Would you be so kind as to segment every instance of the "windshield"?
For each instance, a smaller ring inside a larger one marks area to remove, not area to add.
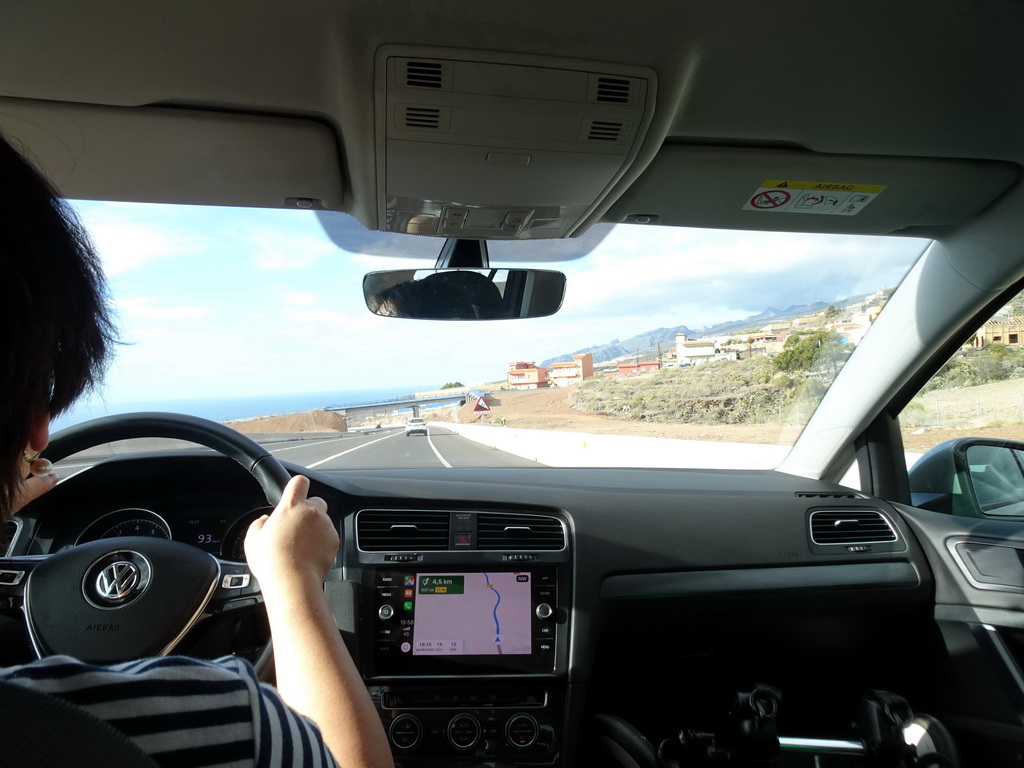
[[[416,257],[392,256],[400,247],[352,254],[330,239],[313,212],[81,202],[75,205],[95,240],[109,277],[123,341],[101,391],[55,422],[55,429],[101,415],[143,410],[178,411],[224,422],[263,441],[360,438],[383,441],[382,450],[362,450],[324,462],[303,459],[301,450],[280,457],[324,469],[344,469],[358,459],[362,466],[394,466],[403,452],[426,450],[421,465],[452,466],[444,441],[458,437],[488,450],[458,451],[460,465],[659,466],[770,468],[780,463],[827,388],[928,242],[914,239],[701,230],[639,225],[595,226],[582,245],[563,242],[500,243],[491,248],[492,268],[536,260],[568,276],[564,306],[552,317],[485,322],[437,322],[379,317],[366,310],[361,288],[364,273],[386,269],[430,268],[444,240],[418,237]],[[398,440],[414,417],[426,420],[426,440]],[[375,244],[389,236],[373,232]]]

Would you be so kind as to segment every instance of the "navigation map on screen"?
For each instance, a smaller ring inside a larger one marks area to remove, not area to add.
[[[518,572],[479,573],[422,573],[415,576],[415,618],[412,655],[508,655],[531,654],[531,578],[529,573]]]

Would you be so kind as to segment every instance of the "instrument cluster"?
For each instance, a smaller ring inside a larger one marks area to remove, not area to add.
[[[234,499],[226,503],[224,499],[190,499],[145,507],[125,507],[104,514],[91,523],[77,538],[76,544],[97,540],[125,536],[139,536],[169,539],[189,544],[226,560],[245,563],[244,540],[249,526],[253,520],[272,511],[272,507]]]

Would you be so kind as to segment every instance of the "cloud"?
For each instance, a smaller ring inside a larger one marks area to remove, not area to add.
[[[124,319],[165,320],[195,320],[207,317],[212,311],[211,307],[195,305],[163,306],[156,305],[159,297],[150,296],[120,297],[115,300],[115,306],[119,315]]]
[[[650,316],[651,307],[676,316],[673,325],[685,324],[695,328],[727,320],[738,320],[772,306],[779,308],[816,301],[830,301],[897,285],[927,241],[892,238],[687,230],[672,231],[640,229],[634,232],[619,228],[611,233],[599,254],[563,266],[569,277],[564,313],[583,317]],[[609,269],[615,269],[615,280],[608,280]]]
[[[206,249],[208,241],[205,237],[181,234],[169,226],[134,222],[107,207],[98,204],[78,207],[78,211],[102,259],[104,271],[109,278],[139,270],[158,260],[188,256]]]
[[[294,306],[309,306],[315,304],[320,299],[314,294],[310,293],[288,292],[284,294],[284,303]]]
[[[249,234],[248,240],[254,248],[253,259],[257,269],[265,271],[287,271],[307,269],[317,264],[321,257],[331,255],[340,255],[341,251],[331,243],[316,235],[269,229],[263,231]]]

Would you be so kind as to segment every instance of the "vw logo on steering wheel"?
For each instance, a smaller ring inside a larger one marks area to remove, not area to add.
[[[112,602],[120,602],[130,595],[141,582],[141,574],[139,569],[131,562],[121,560],[105,567],[99,574],[96,580],[95,586],[99,596]]]
[[[151,579],[152,569],[148,560],[140,553],[130,550],[119,550],[107,554],[93,563],[87,570],[82,585],[84,596],[89,603],[96,607],[107,609],[120,608],[139,597],[147,588]]]

